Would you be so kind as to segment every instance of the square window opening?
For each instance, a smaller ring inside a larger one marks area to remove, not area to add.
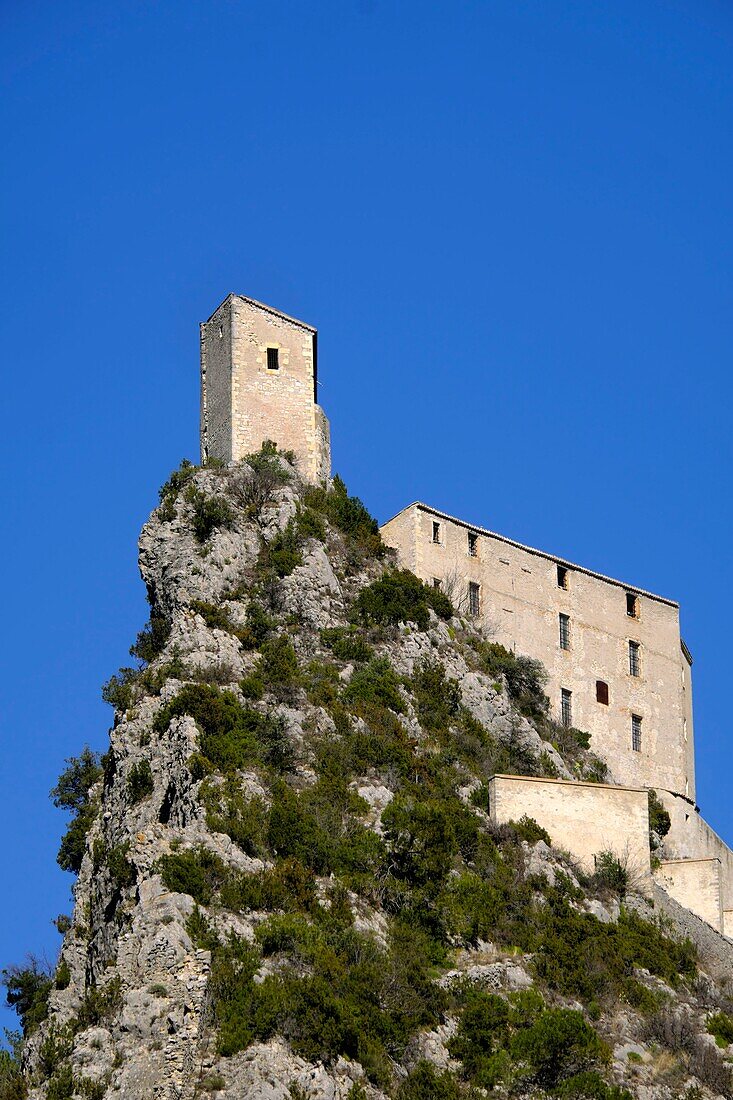
[[[609,705],[609,688],[607,683],[601,680],[596,680],[596,701],[604,705]]]

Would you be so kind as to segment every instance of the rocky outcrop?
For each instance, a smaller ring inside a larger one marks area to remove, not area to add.
[[[268,455],[232,469],[190,471],[169,487],[139,538],[140,566],[159,636],[145,668],[127,677],[119,699],[102,777],[93,794],[99,805],[74,891],[74,914],[60,954],[66,976],[50,994],[48,1019],[26,1039],[25,1070],[32,1100],[63,1096],[182,1100],[204,1095],[239,1098],[343,1100],[394,1095],[416,1065],[425,1060],[461,1087],[462,1067],[451,1045],[467,988],[506,998],[536,986],[533,954],[494,945],[455,918],[428,978],[440,992],[432,1021],[403,1023],[383,1041],[388,1061],[370,1051],[371,1063],[336,1048],[329,1057],[306,1057],[282,1011],[271,1029],[257,1020],[251,1041],[222,1043],[222,965],[213,945],[260,945],[276,914],[297,912],[300,931],[342,906],[353,934],[387,955],[396,920],[409,923],[408,890],[426,906],[447,904],[453,880],[473,889],[475,879],[509,874],[534,906],[557,904],[563,890],[575,910],[609,926],[619,919],[619,901],[580,883],[569,863],[540,840],[495,834],[478,798],[490,761],[502,753],[562,778],[577,774],[584,756],[567,762],[550,741],[551,727],[524,717],[502,678],[484,671],[470,624],[429,608],[426,626],[355,613],[358,596],[394,565],[340,497],[339,512],[326,492],[301,487],[284,459]],[[346,727],[365,763],[352,766],[338,797],[355,800],[344,813],[344,844],[362,845],[342,883],[333,862],[301,859],[309,878],[297,888],[316,892],[300,909],[285,896],[266,908],[234,903],[220,893],[223,881],[241,886],[288,864],[271,829],[267,843],[250,840],[274,800],[318,789],[333,772]],[[608,1073],[645,1100],[681,1095],[695,1083],[682,1066],[673,1087],[655,1078],[651,1048],[635,1045],[645,1028],[627,1005],[623,1037]],[[253,728],[237,727],[243,745],[272,734],[280,759],[260,747],[243,763],[237,745],[206,749],[206,722],[176,705],[190,685],[231,701]],[[410,813],[421,784],[438,784],[430,807],[438,840],[451,829],[455,864],[435,871],[446,884],[439,903],[423,870],[432,850],[422,850],[396,812]],[[254,963],[253,990],[285,972],[307,980],[314,966],[290,929]],[[177,890],[166,859],[205,852],[212,881]],[[591,1012],[611,1050],[619,1025],[619,1006],[607,1000]],[[579,999],[544,981],[547,1003],[581,1012]],[[436,759],[455,780],[451,803],[436,779]],[[426,668],[443,688],[431,697],[416,681]],[[705,1015],[688,984],[684,997],[701,1021]],[[387,855],[372,859],[369,834]],[[239,960],[228,974],[231,981],[250,963]],[[517,1091],[510,1075],[496,1087]],[[412,754],[414,775],[401,762]],[[512,852],[500,863],[504,842]],[[341,627],[340,641],[327,633]]]

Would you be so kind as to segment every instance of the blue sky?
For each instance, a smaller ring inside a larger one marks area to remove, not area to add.
[[[198,325],[231,290],[254,296],[318,326],[321,400],[332,422],[335,467],[382,520],[416,498],[681,602],[684,635],[693,653],[699,802],[712,825],[733,841],[729,684],[732,605],[730,585],[731,355],[733,348],[733,8],[724,2],[517,0],[475,3],[189,3],[5,2],[0,5],[3,158],[1,218],[6,261],[0,269],[4,330],[3,580],[0,828],[6,902],[0,913],[0,965],[59,946],[50,918],[69,910],[70,879],[53,861],[64,821],[46,797],[66,758],[87,743],[104,749],[111,715],[98,688],[121,663],[147,612],[136,563],[136,535],[156,501],[157,487],[183,456],[198,457]]]

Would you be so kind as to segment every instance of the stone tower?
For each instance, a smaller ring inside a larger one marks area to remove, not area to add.
[[[330,433],[328,420],[317,402],[317,329],[242,295],[230,294],[201,328],[201,459],[216,458],[229,464],[260,448],[265,439],[273,440],[280,449],[294,451],[301,477],[316,484],[330,478]]]

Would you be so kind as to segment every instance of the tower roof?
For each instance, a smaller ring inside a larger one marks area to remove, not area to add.
[[[223,305],[230,299],[235,298],[245,302],[254,307],[302,328],[312,333],[316,333],[317,329],[303,321],[290,316],[282,311],[244,295],[232,293],[230,293],[214,311],[210,317],[203,323],[208,323]]]

